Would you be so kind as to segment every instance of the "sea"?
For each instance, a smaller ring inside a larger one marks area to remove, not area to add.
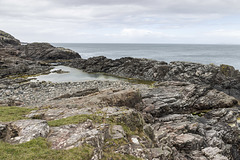
[[[174,61],[183,61],[200,63],[205,64],[214,64],[218,65],[223,64],[227,64],[235,67],[235,69],[240,69],[240,45],[222,45],[218,44],[214,45],[210,44],[114,44],[108,43],[108,44],[80,43],[53,43],[54,46],[58,47],[62,47],[71,49],[79,53],[83,58],[87,58],[97,56],[106,56],[107,58],[116,59],[123,57],[147,58],[156,60],[169,62]]]
[[[116,59],[124,57],[145,58],[167,62],[178,61],[194,62],[204,64],[214,64],[216,65],[225,64],[233,66],[236,69],[240,70],[240,45],[222,45],[218,44],[214,45],[210,44],[119,44],[107,43],[109,44],[101,43],[52,43],[53,46],[57,47],[61,47],[68,48],[77,52],[85,59],[92,57],[99,56],[104,56],[112,59]],[[52,70],[61,69],[70,72],[65,74],[60,74],[52,73],[48,75],[41,75],[34,78],[38,81],[65,82],[70,82],[92,80],[119,80],[118,78],[104,75],[102,74],[91,74],[80,71],[80,70],[64,66],[58,66]]]

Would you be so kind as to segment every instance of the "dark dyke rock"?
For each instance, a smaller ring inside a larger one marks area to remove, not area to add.
[[[22,54],[19,56],[26,59],[35,60],[54,60],[63,59],[67,60],[68,59],[81,58],[81,56],[76,52],[72,51],[72,50],[59,47],[55,47],[48,43],[31,43],[24,46],[22,46]]]
[[[61,59],[59,60],[65,59],[65,60],[77,58],[82,58],[79,54],[69,49],[62,48],[53,46],[47,43],[33,43],[29,44],[21,45],[20,41],[15,38],[9,34],[5,32],[0,30],[0,82],[5,84],[6,81],[2,79],[10,76],[13,77],[19,77],[27,75],[31,75],[42,74],[48,72],[51,68],[49,64],[45,62],[40,61],[49,61],[56,60]],[[16,80],[11,80],[14,81]]]
[[[153,81],[158,80],[162,80],[166,74],[169,70],[170,69],[166,62],[152,60],[136,58],[126,57],[114,60],[109,59],[103,56],[98,56],[100,57],[96,57],[90,58],[86,60],[80,59],[76,59],[70,62],[63,63],[72,67],[81,69],[87,72],[102,72],[113,75],[123,77],[140,79],[145,80],[151,80]]]
[[[3,78],[11,76],[20,77],[24,75],[33,75],[41,73],[44,73],[51,69],[50,65],[49,64],[35,61],[28,60],[18,57],[18,50],[16,50],[8,48],[3,48],[5,49],[0,49],[0,77],[2,82]]]

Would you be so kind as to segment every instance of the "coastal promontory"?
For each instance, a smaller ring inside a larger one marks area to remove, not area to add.
[[[103,56],[93,57],[86,59],[81,58],[80,53],[68,49],[56,47],[48,43],[22,43],[11,35],[0,30],[0,159],[12,160],[25,159],[80,159],[98,160],[102,159],[151,160],[240,160],[240,109],[239,105],[240,95],[240,72],[230,65],[223,64],[219,66],[212,64],[207,65],[198,63],[174,61],[169,63],[161,61],[139,58],[125,57],[113,60]],[[33,82],[28,76],[50,73],[54,65],[63,65],[79,69],[92,74],[101,73],[117,77],[121,77],[119,81],[104,81],[98,80],[57,83],[42,81]]]

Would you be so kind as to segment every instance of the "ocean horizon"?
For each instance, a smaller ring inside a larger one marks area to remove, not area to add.
[[[236,69],[240,70],[240,65],[239,61],[240,59],[240,45],[236,44],[165,44],[131,43],[50,43],[57,47],[62,47],[71,49],[79,53],[82,58],[88,58],[98,56],[104,56],[108,58],[115,59],[125,57],[144,58],[151,59],[168,62],[177,61],[183,61],[199,63],[206,64],[214,64],[216,65],[225,64],[233,66]]]

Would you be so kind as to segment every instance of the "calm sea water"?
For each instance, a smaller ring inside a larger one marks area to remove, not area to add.
[[[52,45],[59,47],[63,47],[71,49],[79,53],[83,58],[87,58],[102,55],[108,58],[115,59],[123,57],[127,57],[146,58],[163,61],[169,62],[174,61],[184,61],[195,62],[204,64],[208,64],[212,63],[217,65],[224,64],[233,65],[236,69],[240,69],[240,45],[206,45],[200,44],[202,45],[196,44],[97,44],[63,43],[55,43]]]

